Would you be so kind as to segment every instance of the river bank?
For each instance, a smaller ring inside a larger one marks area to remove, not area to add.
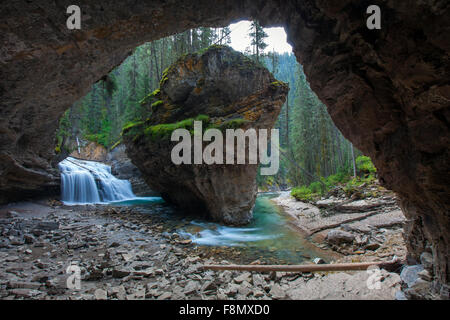
[[[381,290],[369,290],[366,283],[369,275],[366,271],[292,274],[282,272],[273,274],[227,271],[217,272],[201,270],[201,265],[208,264],[248,263],[267,263],[267,261],[247,261],[241,248],[204,247],[193,244],[192,240],[182,238],[164,223],[164,216],[149,215],[135,208],[94,205],[86,206],[63,206],[56,201],[12,204],[0,208],[0,229],[3,236],[0,245],[1,264],[0,273],[0,299],[223,299],[393,299],[400,286],[399,275],[381,270]],[[71,274],[66,272],[72,264],[80,273],[80,289],[69,289],[67,283]],[[177,228],[181,220],[174,219],[173,228]]]

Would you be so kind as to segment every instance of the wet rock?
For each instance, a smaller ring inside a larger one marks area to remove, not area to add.
[[[419,278],[425,281],[432,281],[432,276],[428,270],[426,269],[425,269],[421,271],[416,274],[420,277]]]
[[[404,282],[409,286],[407,287],[411,287],[415,281],[419,278],[418,273],[423,270],[424,270],[422,265],[414,265],[412,266],[405,266],[401,272],[400,276],[403,282]]]
[[[426,299],[430,297],[431,289],[431,282],[418,278],[411,286],[404,291],[405,295],[408,299]]]
[[[420,261],[422,265],[425,269],[432,270],[433,268],[433,257],[431,253],[427,252],[423,252],[420,256]]]
[[[313,263],[318,264],[325,264],[325,261],[321,258],[315,258],[313,261]]]

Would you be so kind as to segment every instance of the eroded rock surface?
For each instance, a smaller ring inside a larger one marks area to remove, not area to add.
[[[59,1],[57,5],[52,1],[27,2],[12,0],[1,5],[0,58],[2,75],[0,81],[0,200],[4,202],[30,194],[41,194],[58,185],[57,173],[50,164],[54,154],[54,134],[60,115],[77,99],[86,94],[92,84],[120,63],[139,44],[199,26],[224,26],[237,19],[256,18],[265,26],[284,25],[298,60],[302,64],[313,89],[327,106],[334,121],[343,134],[374,161],[383,183],[400,194],[407,219],[406,235],[410,253],[417,259],[428,247],[432,248],[436,281],[434,288],[448,295],[449,272],[450,228],[449,133],[450,65],[448,55],[450,48],[449,27],[450,5],[446,0],[426,1],[394,1],[379,3],[382,14],[381,30],[367,30],[366,25],[366,3],[359,1],[325,1],[319,0],[289,1],[255,0],[171,2],[122,0],[77,1],[82,11],[82,30],[67,30],[65,10],[71,1]]]
[[[179,143],[171,140],[171,133],[178,128],[194,130],[194,121],[202,122],[203,129],[219,129],[223,135],[223,146],[227,144],[226,129],[268,129],[269,133],[277,117],[286,98],[288,86],[276,80],[267,69],[260,66],[242,54],[224,46],[214,46],[203,52],[182,57],[164,72],[161,87],[146,99],[147,107],[153,110],[148,120],[124,128],[123,137],[127,147],[127,153],[142,173],[149,186],[160,193],[167,201],[177,204],[184,210],[199,214],[203,213],[218,221],[222,221],[229,224],[244,224],[250,220],[256,197],[256,177],[258,165],[249,163],[248,140],[245,149],[245,164],[237,164],[237,146],[234,141],[234,164],[225,164],[226,156],[225,149],[220,151],[223,155],[223,164],[194,163],[194,152],[202,154],[209,142],[204,142],[201,150],[194,150],[194,135],[191,135],[190,164],[174,165],[172,157],[172,149]]]

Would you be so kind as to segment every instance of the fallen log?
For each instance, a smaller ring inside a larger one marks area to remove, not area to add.
[[[316,233],[324,230],[331,229],[341,226],[341,225],[357,221],[363,220],[371,216],[382,213],[381,211],[373,211],[357,217],[353,217],[336,223],[325,225],[320,227],[314,228],[309,231],[310,236]]]
[[[391,261],[375,262],[349,263],[335,264],[318,264],[296,265],[205,265],[201,267],[205,270],[214,270],[218,271],[227,270],[244,271],[267,272],[296,272],[300,273],[309,272],[344,271],[367,270],[370,266],[375,266],[390,271],[395,271],[403,264],[398,258]]]

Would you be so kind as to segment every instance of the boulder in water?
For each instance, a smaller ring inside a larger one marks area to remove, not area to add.
[[[247,156],[248,144],[246,145],[245,164],[204,164],[181,164],[177,165],[172,162],[171,153],[176,143],[171,140],[171,134],[176,128],[194,129],[194,121],[200,122],[203,129],[213,128],[225,133],[226,129],[272,129],[288,92],[288,86],[274,78],[268,70],[245,56],[225,46],[213,46],[203,52],[183,56],[164,72],[159,89],[150,94],[141,102],[148,107],[149,115],[148,119],[126,126],[122,132],[128,155],[141,172],[151,189],[160,192],[164,199],[179,206],[185,211],[206,215],[217,221],[238,225],[247,223],[251,218],[257,190],[256,179],[258,164],[250,164]],[[207,144],[203,141],[201,146],[204,151]],[[227,158],[223,151],[223,159]]]

